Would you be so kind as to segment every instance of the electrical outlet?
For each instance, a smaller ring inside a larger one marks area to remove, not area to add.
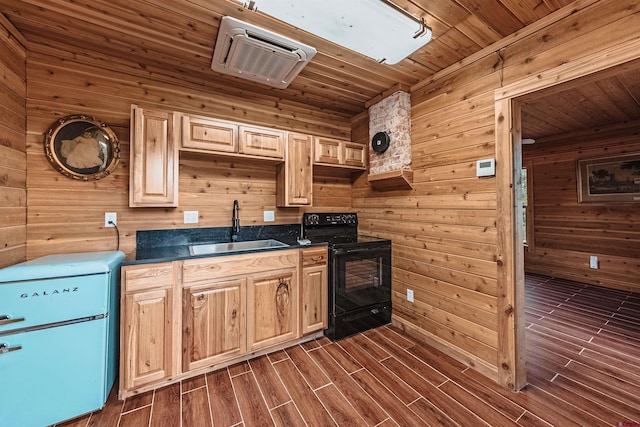
[[[114,227],[114,225],[117,225],[117,213],[115,212],[105,212],[105,222],[104,226],[107,227]],[[111,221],[114,224],[110,224]]]
[[[591,269],[598,269],[598,257],[596,256],[590,256],[590,258],[589,265]]]
[[[197,224],[199,220],[198,215],[198,211],[184,211],[184,224]]]
[[[410,302],[414,302],[414,294],[413,290],[409,289],[407,289],[407,301]]]
[[[271,222],[275,221],[275,216],[274,211],[264,211],[264,222]]]

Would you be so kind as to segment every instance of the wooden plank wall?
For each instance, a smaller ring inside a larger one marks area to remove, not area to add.
[[[25,105],[26,91],[26,44],[16,29],[0,13],[0,268],[24,261],[26,257],[26,148],[26,109]]]
[[[497,287],[496,243],[496,205],[498,184],[494,178],[475,178],[475,161],[496,156],[495,135],[494,91],[500,87],[595,52],[605,53],[607,49],[637,36],[640,19],[638,2],[604,0],[594,3],[575,2],[562,21],[539,29],[521,40],[503,44],[501,50],[457,64],[412,88],[412,167],[414,171],[414,189],[406,191],[374,192],[364,178],[358,179],[354,186],[354,205],[359,213],[362,232],[393,239],[393,288],[394,322],[413,334],[498,381],[498,370],[511,368],[498,365],[498,354],[514,343],[499,341],[499,299],[502,295]],[[409,287],[414,291],[415,303],[407,302],[406,291]]]
[[[267,99],[245,99],[219,95],[204,86],[200,87],[164,76],[161,82],[133,65],[119,66],[117,71],[109,67],[109,57],[97,52],[73,52],[41,45],[31,45],[26,69],[30,88],[27,100],[27,178],[28,196],[27,255],[28,259],[49,254],[81,251],[112,250],[116,248],[116,231],[112,228],[104,228],[104,212],[117,212],[121,238],[121,249],[129,256],[135,250],[135,230],[192,227],[183,223],[183,211],[198,210],[200,218],[199,227],[231,226],[232,200],[239,199],[241,226],[263,224],[263,210],[276,210],[276,224],[299,223],[303,209],[277,209],[275,197],[275,165],[251,160],[230,160],[207,155],[181,153],[179,181],[179,208],[128,208],[129,143],[129,115],[132,102],[143,107],[180,111],[319,135],[350,138],[350,118],[296,104]],[[114,174],[96,182],[76,182],[56,172],[48,163],[43,152],[43,135],[56,118],[70,114],[86,114],[94,116],[110,125],[116,133],[121,144],[122,159]],[[319,171],[314,184],[314,210],[343,210],[351,205],[351,180],[349,175],[340,175]]]
[[[525,271],[635,292],[640,292],[639,272],[640,246],[640,223],[637,203],[578,203],[576,165],[577,159],[583,159],[629,153],[640,153],[640,122],[617,124],[604,129],[595,129],[540,139],[533,145],[523,147],[523,159],[532,162],[532,187],[534,207],[534,249],[525,253]],[[599,269],[589,269],[589,255],[598,255]]]

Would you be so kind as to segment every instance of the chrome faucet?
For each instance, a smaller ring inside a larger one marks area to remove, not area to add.
[[[235,242],[238,238],[238,234],[240,230],[240,223],[238,213],[239,209],[239,205],[238,200],[234,200],[233,204],[232,223],[231,239]]]

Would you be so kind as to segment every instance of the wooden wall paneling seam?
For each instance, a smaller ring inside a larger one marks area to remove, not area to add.
[[[476,259],[470,257],[445,253],[440,253],[429,250],[424,250],[413,248],[409,248],[405,246],[401,246],[396,251],[394,248],[394,254],[407,258],[411,255],[420,255],[429,261],[432,265],[452,269],[461,268],[461,271],[467,272],[474,275],[494,279],[496,275],[495,262]],[[484,283],[478,286],[477,290],[490,295],[497,295],[496,288],[488,283]]]
[[[502,88],[496,91],[495,100],[506,99],[510,99],[525,95],[541,88],[552,86],[578,78],[586,74],[590,74],[600,70],[620,65],[626,62],[632,61],[638,58],[638,47],[639,43],[637,39],[632,39],[623,41],[614,46],[609,46],[604,53],[600,51],[593,53],[566,63],[555,68],[540,72],[535,75],[513,83]],[[594,71],[594,63],[598,64]]]
[[[23,59],[25,59],[27,55],[27,50],[28,42],[22,34],[6,16],[0,13],[0,28],[4,29],[2,36],[3,41],[3,45],[9,48],[16,54]]]
[[[466,304],[460,304],[454,299],[445,297],[440,293],[434,292],[427,286],[419,287],[413,282],[403,280],[399,278],[394,278],[394,285],[397,285],[393,292],[398,295],[393,304],[399,304],[407,308],[411,308],[411,304],[401,297],[406,294],[406,289],[412,289],[417,300],[455,315],[482,326],[497,333],[497,319],[495,314]]]
[[[126,81],[122,81],[97,80],[95,76],[87,77],[88,93],[100,94],[104,102],[99,105],[106,107],[110,104],[131,104],[131,94],[138,93],[140,103],[147,105],[153,104],[164,110],[168,107],[160,101],[177,90],[148,84],[142,89]],[[329,132],[336,133],[340,129],[338,119],[335,115],[321,114],[314,116],[295,111],[288,114],[280,112],[279,116],[282,120],[286,120],[286,124],[279,127],[305,128],[307,132],[318,133],[327,133],[327,120],[331,120],[335,124]],[[172,106],[187,113],[193,111],[195,103],[200,101],[208,103],[210,108],[215,108],[217,103],[230,111],[238,110],[238,101],[222,98],[214,99],[195,93],[189,97],[189,101]],[[252,113],[248,114],[250,106],[247,102],[244,121],[250,120],[254,117],[259,117],[263,120],[275,114],[255,106],[251,106]],[[54,102],[78,104],[84,95],[75,95],[58,96]],[[45,91],[52,87],[54,83],[45,84],[33,82],[34,89]],[[63,84],[72,87],[77,85],[73,72]],[[313,124],[325,124],[323,129],[316,129]],[[349,134],[344,124],[342,134]],[[230,117],[222,117],[218,114],[210,113],[222,119]],[[60,83],[57,79],[54,86],[59,87]],[[43,68],[42,75],[49,74]],[[198,104],[199,109],[207,104]],[[109,95],[104,95],[104,91],[108,91]],[[77,101],[70,96],[77,96]],[[203,115],[202,110],[196,114]],[[62,74],[68,74],[63,69]],[[56,73],[56,79],[61,76]],[[268,123],[273,127],[273,122]]]
[[[474,364],[484,364],[495,367],[497,356],[496,348],[483,343],[470,336],[451,327],[450,325],[442,324],[428,316],[416,316],[413,310],[399,311],[394,315],[400,318],[404,318],[408,321],[419,326],[441,340],[450,340],[450,343],[469,354],[475,354]]]
[[[309,105],[323,101],[326,107],[314,113],[314,116],[331,115],[349,117],[360,109],[340,108],[338,100],[333,100],[326,96],[326,91],[316,95],[308,92],[294,92],[294,96],[287,96],[287,93],[279,93],[277,97],[270,92],[266,93],[259,87],[255,87],[250,83],[244,83],[240,86],[227,81],[223,78],[217,79],[208,79],[204,85],[201,78],[196,79],[190,78],[190,75],[178,76],[171,75],[157,66],[148,64],[141,70],[139,64],[125,59],[101,59],[100,55],[77,48],[78,51],[87,53],[70,56],[64,49],[38,45],[31,49],[30,61],[37,55],[37,62],[47,66],[48,62],[53,65],[59,64],[61,58],[67,61],[73,61],[82,72],[92,76],[93,72],[89,67],[96,67],[103,68],[108,73],[118,76],[123,73],[156,82],[156,86],[164,83],[167,88],[176,86],[193,89],[196,97],[204,89],[209,89],[212,93],[217,93],[238,96],[249,99],[259,105],[274,107],[280,105],[290,107],[296,111],[309,111]],[[202,114],[202,110],[195,110],[190,112]],[[46,55],[44,59],[39,59],[42,54]],[[77,62],[75,58],[79,58],[83,62]]]
[[[3,220],[0,224],[0,268],[12,265],[26,260],[27,224],[27,204],[26,119],[26,43],[19,31],[0,13],[0,75],[0,216]]]
[[[124,39],[130,36],[141,37],[151,45],[158,44],[170,47],[178,44],[191,55],[199,55],[199,51],[208,54],[209,49],[201,44],[185,40],[185,36],[174,37],[170,35],[170,25],[164,25],[155,31],[148,30],[148,26],[126,20],[118,17],[118,6],[112,4],[109,11],[100,11],[95,3],[84,5],[83,1],[65,2],[53,0],[48,3],[47,9],[43,8],[39,9],[43,19],[48,15],[49,11],[60,13],[76,24],[90,26],[94,28],[93,34],[97,37],[113,40],[115,35]],[[28,16],[36,16],[37,11],[33,8]],[[150,18],[140,16],[147,24]],[[25,0],[25,3],[30,3],[30,0]],[[104,31],[108,32],[104,34],[100,34]]]
[[[563,59],[565,63],[575,60],[585,53],[584,47],[585,43],[589,43],[589,53],[601,51],[605,56],[615,41],[632,39],[636,34],[634,29],[638,24],[637,12],[640,5],[606,0],[600,0],[600,6],[590,8],[579,14],[568,17],[560,28],[552,27],[536,37],[530,37],[517,46],[511,46],[501,51],[504,58],[503,67],[503,80],[505,84],[528,77],[532,74],[528,69],[531,65],[535,65],[540,71],[556,67],[560,63],[559,58]],[[567,31],[562,28],[572,28],[573,31]]]
[[[402,280],[409,282],[413,282],[414,286],[423,287],[422,283],[429,283],[430,290],[452,300],[489,312],[497,313],[497,306],[496,304],[497,296],[493,296],[476,289],[473,285],[479,281],[485,281],[491,284],[491,280],[474,277],[471,275],[467,275],[460,280],[455,280],[451,279],[452,270],[445,268],[430,265],[426,263],[398,257],[396,268],[393,273],[395,277],[403,278]],[[464,279],[468,279],[466,283]]]

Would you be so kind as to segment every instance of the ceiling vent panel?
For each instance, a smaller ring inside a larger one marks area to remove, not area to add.
[[[212,60],[211,68],[215,71],[266,84],[285,89],[317,52],[311,47],[255,26],[228,16],[222,18]]]

